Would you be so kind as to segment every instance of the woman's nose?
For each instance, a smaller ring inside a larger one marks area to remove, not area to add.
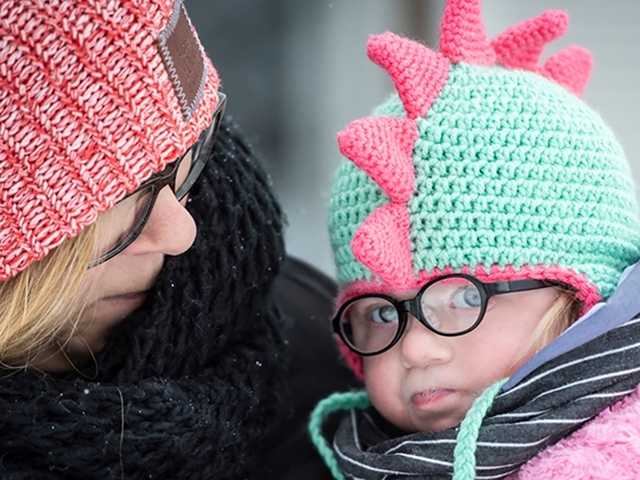
[[[182,254],[190,248],[195,240],[197,229],[194,219],[185,207],[187,201],[179,202],[175,195],[169,186],[165,186],[159,193],[148,220],[139,236],[128,249],[131,254],[158,253],[174,256]]]
[[[449,362],[453,357],[453,350],[447,338],[438,335],[429,330],[416,319],[410,315],[406,331],[400,341],[400,351],[404,367],[407,368],[422,368],[437,364],[443,364]]]

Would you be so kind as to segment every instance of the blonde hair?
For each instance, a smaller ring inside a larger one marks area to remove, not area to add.
[[[534,330],[529,344],[529,348],[525,349],[523,353],[512,366],[514,369],[530,356],[543,348],[560,335],[568,328],[579,318],[582,305],[576,296],[575,291],[571,289],[562,287],[555,287],[558,293],[557,297],[551,306],[546,312]]]
[[[64,343],[70,339],[79,321],[85,306],[80,295],[82,281],[86,274],[87,267],[95,254],[98,234],[95,222],[74,238],[65,241],[42,260],[33,264],[15,277],[0,285],[0,361],[6,367],[20,368],[29,366],[30,362],[45,349],[55,347],[58,342]]]

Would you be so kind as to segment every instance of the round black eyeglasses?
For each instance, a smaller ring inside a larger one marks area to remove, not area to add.
[[[496,295],[559,286],[557,283],[539,280],[520,280],[485,283],[472,276],[464,274],[450,274],[430,281],[422,287],[414,298],[403,300],[380,294],[359,296],[349,300],[340,307],[333,320],[333,329],[351,351],[364,356],[370,356],[380,354],[392,348],[401,338],[407,326],[410,314],[429,330],[439,335],[450,337],[463,335],[475,329],[485,316],[490,298]]]
[[[183,200],[196,182],[203,170],[211,154],[226,106],[226,95],[218,92],[218,103],[212,117],[212,121],[210,125],[189,149],[175,161],[171,163],[161,172],[155,174],[147,180],[135,191],[125,197],[104,214],[105,219],[109,230],[113,230],[114,239],[106,242],[108,246],[100,255],[89,264],[89,269],[109,260],[123,251],[136,240],[144,228],[150,216],[160,191],[168,184],[179,201]],[[188,158],[192,159],[190,163],[184,161]]]

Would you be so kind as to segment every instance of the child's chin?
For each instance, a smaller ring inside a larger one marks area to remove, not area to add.
[[[412,425],[411,431],[415,432],[430,433],[435,433],[457,427],[463,421],[465,410],[462,412],[452,411],[445,414],[443,413],[439,415],[424,415],[424,412],[412,415],[411,421]]]
[[[435,433],[447,430],[456,427],[460,424],[460,420],[456,418],[450,419],[444,419],[430,422],[422,421],[417,424],[414,431],[422,433]]]

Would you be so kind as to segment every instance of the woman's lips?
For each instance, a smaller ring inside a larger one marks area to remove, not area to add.
[[[435,406],[455,391],[451,389],[439,388],[434,388],[421,391],[416,393],[411,396],[411,401],[414,406],[420,409],[429,409],[435,407]]]

